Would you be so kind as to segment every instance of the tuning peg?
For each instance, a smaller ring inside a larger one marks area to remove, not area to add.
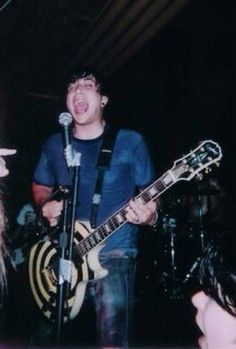
[[[207,159],[208,161],[212,161],[212,157],[208,156]]]
[[[220,163],[218,161],[215,163],[218,168],[220,165]]]
[[[206,167],[205,170],[205,172],[207,175],[210,171],[211,173],[211,168]]]

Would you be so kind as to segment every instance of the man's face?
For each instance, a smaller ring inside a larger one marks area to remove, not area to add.
[[[192,301],[193,305],[197,308],[196,322],[203,334],[203,336],[199,338],[199,344],[202,349],[222,349],[234,344],[236,347],[236,318],[230,314],[218,305],[211,297],[206,295],[203,291],[201,291],[192,296]]]
[[[69,112],[72,114],[75,124],[84,125],[90,124],[95,122],[99,120],[102,116],[102,104],[106,104],[107,100],[107,96],[101,96],[99,88],[93,75],[88,75],[87,77],[76,80],[74,83],[70,84],[68,88],[66,102]]]

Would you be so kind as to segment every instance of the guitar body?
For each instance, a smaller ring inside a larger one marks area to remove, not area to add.
[[[58,250],[58,244],[53,241],[48,240],[44,241],[40,241],[31,248],[28,258],[27,264],[30,288],[37,305],[46,317],[52,321],[55,321],[56,311],[56,303],[58,279],[57,274],[59,257]],[[70,276],[70,282],[68,283],[68,290],[64,304],[64,321],[72,319],[77,315],[80,310],[84,299],[87,283],[92,280],[104,277],[109,272],[101,267],[98,258],[99,252],[103,247],[105,245],[98,245],[91,251],[81,259],[78,259],[76,255],[72,257],[72,261],[69,272]],[[79,243],[80,241],[89,236],[90,232],[87,224],[85,223],[76,222],[75,227],[74,240],[73,242],[75,248]]]

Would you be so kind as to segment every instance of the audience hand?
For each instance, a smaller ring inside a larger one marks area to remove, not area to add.
[[[0,177],[3,177],[8,175],[9,174],[9,170],[7,169],[5,160],[2,157],[2,156],[6,156],[15,154],[17,151],[14,149],[12,149],[0,148]]]

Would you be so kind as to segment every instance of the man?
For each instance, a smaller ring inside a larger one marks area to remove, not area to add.
[[[119,130],[116,139],[109,168],[105,171],[101,195],[101,200],[96,213],[96,226],[100,225],[116,211],[129,202],[126,212],[127,223],[106,240],[106,246],[100,251],[100,264],[109,271],[108,276],[89,285],[93,290],[97,319],[97,326],[100,343],[104,347],[127,347],[130,315],[133,303],[133,293],[135,269],[135,257],[137,253],[137,233],[138,225],[152,225],[157,222],[156,202],[150,202],[145,205],[141,202],[132,200],[137,190],[141,190],[150,184],[154,179],[154,172],[146,145],[141,135],[136,132],[127,130]],[[93,208],[92,202],[95,191],[97,176],[97,161],[102,143],[106,133],[107,125],[103,115],[103,111],[108,102],[108,98],[105,92],[103,82],[95,72],[89,71],[84,71],[74,76],[68,86],[66,100],[68,110],[72,116],[74,124],[72,138],[72,146],[75,151],[81,153],[81,164],[79,184],[79,194],[76,212],[77,219],[90,221]],[[71,185],[71,177],[66,167],[64,156],[62,135],[58,134],[49,138],[43,147],[42,154],[36,169],[32,188],[35,201],[38,205],[42,205],[42,215],[47,218],[51,226],[56,226],[63,209],[63,201],[48,200],[55,186],[62,185]]]
[[[196,322],[203,334],[199,339],[199,344],[202,349],[236,349],[236,269],[235,242],[230,238],[225,238],[217,242],[210,241],[205,249],[203,258],[200,263],[200,270],[199,277],[202,290],[193,295],[192,300],[193,305],[197,308]]]

